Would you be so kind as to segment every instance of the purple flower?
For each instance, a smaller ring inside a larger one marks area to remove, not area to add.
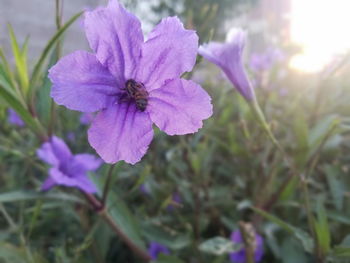
[[[149,189],[145,183],[144,183],[140,185],[139,189],[143,194],[148,195],[150,194],[150,190]]]
[[[235,87],[247,101],[253,100],[255,96],[254,91],[243,66],[242,59],[243,48],[244,48],[246,36],[245,32],[240,29],[235,29],[232,35],[229,39],[227,43],[212,42],[199,47],[199,54],[222,69],[228,78]]]
[[[210,117],[212,113],[212,107],[209,96],[197,83],[179,78],[184,72],[191,71],[195,63],[198,46],[198,37],[194,31],[185,29],[177,17],[171,17],[163,19],[148,36],[148,40],[144,42],[140,21],[133,15],[125,10],[116,0],[110,0],[107,8],[99,8],[93,11],[85,13],[85,29],[87,38],[93,53],[82,51],[77,51],[63,58],[49,70],[49,76],[53,84],[51,94],[56,103],[63,105],[70,109],[85,112],[99,112],[93,121],[88,131],[88,139],[90,144],[107,163],[113,163],[123,160],[129,163],[134,164],[139,161],[146,152],[153,137],[153,123],[170,135],[181,135],[195,132],[203,126],[202,121]]]
[[[168,248],[156,242],[151,242],[149,247],[148,250],[149,255],[151,256],[152,260],[156,260],[158,256],[160,253],[167,254],[167,255],[171,253],[170,252]]]
[[[75,142],[76,138],[75,134],[73,133],[75,132],[67,132],[66,136],[67,140],[71,142]]]
[[[87,172],[96,170],[101,165],[102,161],[91,154],[81,154],[73,155],[64,141],[54,135],[50,140],[50,141],[43,144],[37,151],[37,156],[43,161],[51,165],[52,166],[49,171],[49,176],[43,184],[41,189],[45,191],[48,190],[54,186],[59,185],[78,188],[83,191],[89,193],[96,192],[96,186],[87,178]]]
[[[13,125],[20,126],[18,127],[22,127],[26,124],[23,121],[16,112],[12,109],[8,109],[8,122]]]
[[[90,125],[92,122],[94,118],[94,114],[92,113],[83,113],[82,115],[81,113],[80,119],[80,123],[84,125]]]
[[[167,207],[167,210],[170,212],[174,210],[174,204],[181,204],[182,200],[180,194],[177,192],[176,192],[172,194],[172,200],[171,205],[170,203]]]
[[[260,53],[255,53],[251,55],[250,62],[250,68],[256,72],[261,71],[269,70],[270,68],[274,66],[275,63],[283,60],[285,56],[281,50],[277,48],[270,48],[265,51],[266,52]]]
[[[259,262],[262,258],[263,254],[263,239],[260,235],[256,233],[255,236],[255,247],[254,254],[255,262]],[[245,263],[246,261],[246,253],[244,248],[241,248],[239,251],[230,253],[230,261],[236,263]],[[235,243],[239,243],[243,244],[243,239],[239,230],[235,230],[237,231],[232,232],[231,237],[232,242]]]

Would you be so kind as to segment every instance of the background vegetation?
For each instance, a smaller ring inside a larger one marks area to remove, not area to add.
[[[185,76],[200,82],[213,98],[214,113],[199,132],[192,135],[171,137],[157,130],[149,151],[140,163],[134,166],[119,162],[113,171],[108,204],[108,209],[114,220],[136,244],[145,249],[152,240],[169,247],[170,256],[160,256],[157,262],[208,262],[212,263],[229,262],[227,246],[231,232],[238,229],[239,221],[250,222],[264,239],[264,256],[261,262],[301,263],[306,262],[350,262],[350,182],[349,173],[350,89],[349,68],[345,57],[321,73],[308,75],[288,69],[288,59],[295,49],[290,43],[277,47],[285,54],[283,60],[276,61],[268,70],[254,71],[247,65],[250,77],[254,82],[258,100],[274,134],[287,153],[288,162],[274,146],[265,134],[245,101],[215,67],[200,59],[193,72]],[[14,54],[0,54],[0,263],[38,262],[141,262],[89,206],[77,189],[56,188],[46,193],[40,193],[39,189],[47,174],[47,167],[37,159],[35,152],[41,143],[40,138],[47,131],[65,139],[73,153],[93,152],[86,140],[86,127],[79,122],[80,114],[52,104],[49,94],[51,85],[46,76],[48,67],[56,62],[65,41],[61,37],[77,16],[68,21],[60,21],[58,11],[57,30],[35,65],[27,65],[27,43],[16,43],[16,37],[9,26],[9,38]],[[176,9],[172,1],[158,1],[153,8],[156,19],[150,15],[154,23],[166,15],[179,15],[186,26],[197,30],[202,42],[224,38],[227,21],[240,14],[243,1],[245,7],[254,8],[256,1],[244,1],[183,0]],[[8,107],[15,109],[26,123],[25,127],[16,127],[7,121]],[[92,177],[102,190],[110,166],[104,164]],[[126,2],[132,8],[137,8],[139,1]],[[248,50],[246,62],[254,51]]]

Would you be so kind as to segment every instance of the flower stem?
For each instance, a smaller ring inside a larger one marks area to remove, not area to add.
[[[151,261],[151,257],[149,256],[147,252],[139,248],[119,227],[114,221],[113,219],[104,206],[94,195],[86,193],[84,193],[85,196],[94,209],[98,214],[111,228],[118,236],[135,254],[146,262],[150,262]]]
[[[283,148],[273,134],[258,103],[255,98],[250,105],[258,120],[268,136],[277,149],[281,152],[283,158],[292,171],[291,176],[287,177],[286,181],[282,185],[282,190],[286,187],[294,176],[299,176],[304,197],[305,203],[305,208],[307,216],[309,227],[313,237],[315,238],[314,222],[315,222],[314,216],[311,210],[309,193],[308,190],[307,182],[306,178],[297,172],[297,170],[291,161]],[[280,195],[284,191],[279,190],[277,196],[274,194],[273,199],[268,201],[268,207],[271,208],[276,201],[278,201]],[[262,206],[265,208],[267,205]]]
[[[244,246],[246,253],[246,259],[245,263],[253,263],[255,262],[254,257],[254,248],[252,245],[252,241],[250,237],[249,232],[250,225],[245,223],[241,221],[240,223],[239,221],[239,227],[241,235],[243,240]],[[255,236],[254,234],[254,238],[255,239]],[[254,240],[254,242],[256,241]]]

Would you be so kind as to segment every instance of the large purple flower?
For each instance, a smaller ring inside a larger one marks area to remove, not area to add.
[[[235,29],[230,37],[226,43],[212,42],[204,45],[199,48],[199,54],[222,69],[228,78],[245,99],[249,101],[254,99],[255,96],[254,91],[243,66],[242,59],[242,55],[245,43],[246,36],[245,32],[240,29]]]
[[[254,256],[255,262],[259,262],[262,258],[263,254],[263,239],[260,235],[256,233],[255,236],[255,245]],[[234,263],[245,263],[246,261],[246,253],[244,248],[241,248],[239,251],[230,253],[230,261]],[[239,230],[235,230],[237,231],[232,232],[231,237],[232,242],[240,244],[243,244],[243,238]]]
[[[202,127],[202,121],[212,115],[212,106],[208,94],[197,84],[191,81],[179,78],[183,73],[192,69],[195,63],[198,46],[198,38],[195,31],[185,29],[177,17],[164,18],[149,35],[148,40],[144,42],[140,21],[133,15],[125,10],[116,0],[110,0],[107,8],[100,8],[86,13],[84,23],[87,39],[94,54],[83,51],[77,51],[61,59],[49,72],[49,76],[53,84],[51,95],[58,104],[63,105],[70,109],[85,112],[92,112],[99,111],[88,131],[88,139],[90,144],[107,163],[114,163],[120,160],[133,164],[139,161],[146,152],[153,137],[153,123],[170,135],[181,135],[195,132]]]
[[[101,165],[102,161],[91,154],[81,154],[73,155],[64,141],[54,135],[50,140],[51,141],[45,143],[37,150],[37,154],[40,159],[52,166],[49,171],[49,176],[42,186],[42,190],[46,191],[56,185],[60,185],[78,188],[85,192],[90,193],[96,192],[96,186],[87,178],[87,172],[96,170]]]
[[[152,259],[155,260],[157,259],[159,254],[165,254],[167,255],[171,253],[167,247],[156,242],[151,242],[149,248],[148,247],[148,252]]]

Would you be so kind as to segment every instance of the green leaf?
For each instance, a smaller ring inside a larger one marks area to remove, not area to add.
[[[27,109],[13,93],[14,92],[11,92],[9,88],[5,88],[4,83],[0,82],[0,99],[2,99],[9,107],[13,108],[16,112],[21,118],[32,130],[38,134],[42,135],[46,133],[45,132],[39,121],[31,115]]]
[[[308,141],[309,143],[309,148],[310,150],[308,155],[309,157],[313,156],[318,149],[319,145],[325,140],[328,135],[329,137],[329,132],[337,126],[339,125],[340,121],[338,117],[334,115],[331,115],[321,120],[311,131],[309,135]]]
[[[338,175],[342,175],[343,173],[339,168],[334,166],[328,165],[327,164],[324,168],[329,188],[330,188],[330,192],[334,201],[335,206],[340,212],[343,206],[344,194],[345,193],[344,184],[338,179]]]
[[[110,193],[109,196],[110,197],[107,203],[108,210],[115,222],[133,242],[143,249],[146,249],[145,245],[142,239],[140,230],[139,225],[135,218],[130,211],[125,203],[114,193]]]
[[[12,263],[16,262],[17,263],[27,263],[25,252],[23,249],[18,248],[6,243],[0,243],[0,262],[7,263]]]
[[[122,231],[137,245],[142,249],[146,249],[145,244],[141,237],[140,224],[132,214],[127,205],[120,199],[116,193],[110,191],[108,195],[107,206],[108,211],[113,219],[115,224],[117,224]],[[91,177],[97,186],[99,190],[98,192],[101,197],[103,186],[105,182],[97,177]]]
[[[51,51],[55,46],[57,42],[63,34],[69,27],[72,23],[78,19],[83,12],[79,12],[68,20],[55,34],[49,41],[45,47],[37,63],[35,64],[33,72],[30,81],[29,94],[31,99],[34,95],[35,91],[38,79],[39,79],[40,71],[41,71],[47,57]]]
[[[46,193],[27,191],[12,191],[14,192],[9,192],[0,194],[0,203],[2,203],[24,201],[43,199],[57,199],[57,200],[73,202],[80,203],[84,203],[84,201],[79,198],[75,197],[75,196],[63,193]]]
[[[185,262],[181,260],[174,256],[162,254],[159,254],[158,259],[157,258],[156,263],[183,263]]]
[[[323,254],[323,255],[327,255],[330,249],[330,244],[331,240],[330,233],[327,216],[326,213],[325,209],[321,200],[318,200],[317,209],[317,220],[315,223],[315,230],[317,238],[319,248],[320,248]]]
[[[332,253],[334,256],[339,257],[343,257],[350,258],[350,247],[338,246],[337,246],[333,248]]]
[[[230,240],[222,237],[214,237],[214,238],[207,240],[201,244],[199,246],[199,250],[204,252],[218,256],[232,252],[238,251],[242,248],[242,244],[234,243]]]
[[[262,216],[278,225],[296,238],[301,242],[306,252],[312,253],[314,249],[314,242],[310,235],[303,230],[293,226],[289,224],[269,213],[265,211],[255,207],[251,207],[251,209]]]
[[[25,42],[22,49],[19,46],[12,27],[9,23],[8,28],[10,36],[12,50],[15,60],[16,67],[20,83],[21,88],[24,93],[26,93],[28,89],[29,84],[29,80],[27,66],[27,57],[26,59],[27,52],[28,40],[27,38]]]
[[[175,235],[171,235],[167,232],[163,231],[160,227],[151,225],[150,223],[146,223],[142,225],[143,235],[150,241],[155,241],[170,248],[171,249],[175,250],[179,250],[186,247],[187,246],[189,246],[191,242],[191,238],[189,234]]]

